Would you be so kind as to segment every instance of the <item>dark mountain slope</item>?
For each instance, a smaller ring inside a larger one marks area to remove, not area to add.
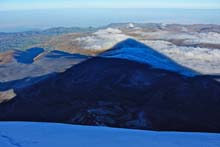
[[[30,86],[15,89],[16,97],[6,103],[0,104],[0,120],[44,121],[53,122],[60,122],[76,124],[95,125],[103,125],[117,127],[145,129],[162,130],[189,131],[197,131],[220,132],[220,97],[220,84],[214,80],[210,78],[198,76],[191,77],[185,76],[176,72],[163,69],[153,68],[150,64],[118,58],[95,57],[74,66],[63,73],[57,74],[40,81]]]

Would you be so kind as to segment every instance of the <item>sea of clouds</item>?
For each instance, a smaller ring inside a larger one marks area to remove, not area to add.
[[[212,44],[220,44],[220,34],[215,32],[201,33],[194,32],[190,33],[182,32],[184,33],[177,33],[165,31],[149,32],[144,32],[140,30],[135,30],[140,36],[144,36],[140,39],[136,36],[130,36],[125,33],[119,29],[113,28],[109,28],[105,29],[101,29],[89,36],[76,38],[76,41],[83,45],[82,48],[90,50],[95,50],[102,51],[109,49],[119,42],[131,38],[136,39],[149,46],[153,48],[157,51],[169,57],[178,63],[182,65],[202,73],[207,74],[220,74],[220,49],[203,48],[190,46],[187,46],[187,44],[207,43]],[[168,41],[172,39],[183,39],[186,46],[178,46]]]

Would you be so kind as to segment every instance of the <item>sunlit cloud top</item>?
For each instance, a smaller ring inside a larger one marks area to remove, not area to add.
[[[1,0],[0,3],[0,10],[23,10],[44,9],[65,8],[179,8],[200,9],[220,9],[220,0],[107,0],[109,1],[103,0],[79,0],[81,1],[75,0]]]

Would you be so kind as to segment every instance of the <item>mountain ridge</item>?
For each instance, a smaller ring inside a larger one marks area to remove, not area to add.
[[[189,131],[220,132],[220,120],[218,116],[220,111],[219,105],[220,101],[219,97],[220,93],[220,83],[210,78],[198,76],[190,77],[183,75],[177,72],[171,71],[165,69],[153,68],[148,64],[120,58],[109,58],[98,56],[83,61],[78,64],[74,65],[65,71],[49,77],[26,87],[15,88],[16,97],[4,103],[0,103],[0,120],[9,121],[9,120],[20,121],[32,121],[57,122],[86,125],[93,125],[150,130],[158,130],[162,131],[166,130],[173,131]],[[125,41],[127,47],[129,47],[129,43]],[[131,44],[138,48],[137,44]]]

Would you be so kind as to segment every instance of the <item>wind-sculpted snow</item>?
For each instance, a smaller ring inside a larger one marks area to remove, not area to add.
[[[112,128],[102,127],[91,127],[85,126],[67,125],[61,124],[43,123],[13,122],[5,122],[0,124],[0,146],[3,147],[62,147],[60,146],[69,147],[116,147],[147,147],[145,146],[154,147],[212,147],[216,147],[220,146],[220,134],[202,133],[171,132],[161,132],[147,131],[133,130]]]

